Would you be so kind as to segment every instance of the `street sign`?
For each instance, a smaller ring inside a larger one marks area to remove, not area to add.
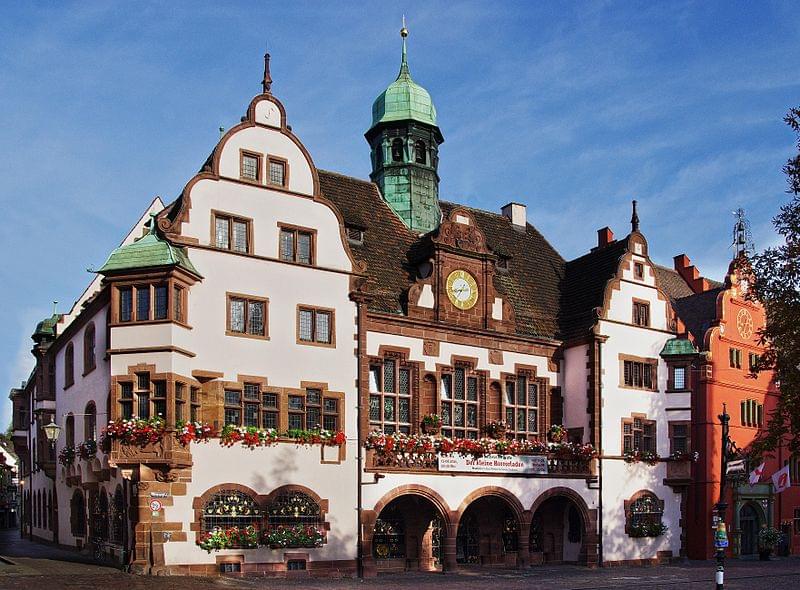
[[[732,461],[727,464],[726,474],[728,475],[738,473],[744,473],[746,470],[745,460],[737,460],[736,461]]]
[[[149,504],[151,512],[160,512],[163,506],[161,501],[157,499],[152,499]]]

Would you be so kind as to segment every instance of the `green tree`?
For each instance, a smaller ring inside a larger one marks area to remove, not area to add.
[[[769,248],[751,258],[750,296],[765,306],[767,324],[760,334],[767,351],[756,370],[775,370],[781,393],[776,408],[768,414],[766,423],[753,448],[754,452],[760,455],[774,450],[784,442],[792,452],[800,453],[800,108],[793,108],[783,119],[796,135],[796,153],[783,167],[788,187],[789,202],[782,205],[773,222],[777,232],[785,241],[780,246]]]

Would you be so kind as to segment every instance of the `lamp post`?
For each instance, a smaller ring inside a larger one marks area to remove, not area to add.
[[[43,428],[46,438],[50,444],[51,448],[54,447],[62,428],[51,419],[50,423],[44,426]]]
[[[723,403],[723,413],[718,416],[722,427],[721,444],[721,462],[720,485],[720,493],[719,500],[715,507],[718,519],[717,526],[714,537],[716,552],[716,558],[717,566],[715,578],[716,586],[716,590],[723,590],[724,586],[724,570],[725,550],[728,545],[726,526],[724,521],[727,508],[725,489],[725,485],[727,476],[728,454],[730,444],[729,431],[729,423],[730,417],[727,412],[726,408],[726,404]]]

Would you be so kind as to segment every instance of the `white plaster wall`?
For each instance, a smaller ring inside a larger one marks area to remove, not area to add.
[[[688,394],[665,394],[668,374],[666,365],[659,355],[666,341],[675,334],[631,325],[633,298],[650,301],[651,326],[666,330],[666,302],[660,300],[654,288],[622,281],[619,289],[612,294],[608,318],[625,324],[601,321],[599,327],[601,333],[609,338],[602,346],[602,444],[604,456],[622,455],[622,419],[630,417],[632,413],[646,414],[647,418],[656,421],[656,451],[662,457],[667,457],[670,451],[669,443],[668,420],[690,420]],[[663,483],[666,473],[666,464],[661,462],[654,466],[639,463],[627,464],[620,459],[605,459],[602,464],[604,560],[611,561],[656,557],[658,551],[672,550],[673,555],[678,555],[680,548],[680,496]],[[669,527],[664,535],[654,538],[630,538],[625,532],[624,502],[641,490],[650,490],[666,503],[662,522]],[[658,391],[647,391],[620,387],[621,363],[620,354],[658,360]],[[651,269],[646,265],[645,279],[650,280]]]
[[[220,155],[219,172],[221,176],[236,179],[240,179],[240,149],[256,152],[263,155],[262,162],[262,179],[266,171],[266,155],[272,155],[279,156],[288,160],[289,183],[288,189],[294,192],[309,195],[313,195],[313,177],[308,161],[300,149],[288,136],[283,134],[278,129],[256,126],[243,129],[237,132],[226,142]]]
[[[187,532],[194,517],[192,502],[213,486],[230,482],[242,484],[261,494],[268,494],[280,486],[291,484],[308,487],[322,498],[330,500],[326,521],[330,523],[326,544],[319,548],[300,550],[309,553],[311,560],[353,560],[356,555],[357,522],[356,463],[357,443],[355,439],[355,431],[350,429],[346,448],[347,460],[341,464],[320,464],[321,450],[318,446],[304,447],[284,442],[271,447],[248,450],[242,447],[224,448],[215,440],[202,444],[191,444],[194,465],[192,482],[187,485],[187,496],[174,496],[174,505],[164,508],[165,521],[182,521]],[[208,553],[196,546],[196,533],[189,532],[185,543],[165,543],[166,564],[188,564],[215,563],[215,555],[243,554],[246,562],[282,562],[284,553],[298,550],[272,550],[267,547],[244,551],[233,550]]]
[[[196,183],[191,190],[192,207],[189,222],[183,224],[183,235],[199,239],[199,244],[212,245],[211,211],[215,210],[252,219],[253,249],[256,255],[278,259],[279,223],[316,229],[316,266],[349,271],[352,266],[344,248],[338,220],[333,210],[326,205],[305,197],[289,194],[263,187],[220,180],[203,179]],[[201,268],[193,261],[199,272],[205,277],[210,270]],[[261,128],[253,128],[261,133],[277,134]]]
[[[569,348],[564,351],[564,358],[562,362],[562,371],[564,382],[562,392],[564,407],[564,426],[569,427],[584,427],[584,441],[588,441],[589,435],[589,417],[586,411],[587,401],[587,380],[589,372],[587,368],[588,357],[586,356],[589,345],[580,345]]]
[[[74,414],[75,434],[74,444],[79,444],[85,440],[85,412],[88,402],[94,401],[97,412],[97,432],[98,440],[109,419],[107,407],[110,384],[110,363],[104,352],[107,348],[106,335],[106,322],[108,307],[104,306],[93,316],[87,319],[84,325],[72,338],[75,359],[74,384],[67,389],[63,389],[64,379],[64,354],[66,342],[58,352],[56,363],[57,420],[62,430],[56,445],[56,454],[60,452],[66,444],[66,417],[70,414]],[[108,456],[99,451],[96,458],[90,462],[77,459],[72,466],[67,467],[57,464],[56,477],[59,512],[59,544],[76,546],[76,538],[72,535],[70,523],[70,502],[75,489],[66,485],[66,477],[80,473],[83,482],[93,482],[97,480],[92,471],[108,467]],[[89,320],[95,323],[95,344],[96,368],[83,377],[83,347],[85,327]],[[122,478],[113,472],[109,481],[100,484],[100,489],[105,489],[113,496],[117,484],[122,484]]]

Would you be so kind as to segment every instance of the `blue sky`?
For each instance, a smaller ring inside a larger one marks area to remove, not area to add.
[[[800,105],[800,80],[793,68],[800,60],[800,17],[795,2],[537,2],[469,3],[428,1],[395,3],[273,2],[6,3],[0,24],[0,198],[7,226],[0,236],[4,264],[0,267],[0,324],[0,398],[30,372],[30,335],[37,321],[51,312],[53,299],[66,311],[91,278],[85,269],[99,266],[156,194],[171,201],[206,158],[218,138],[218,128],[235,125],[259,86],[265,43],[273,57],[273,91],[287,106],[289,121],[319,167],[367,178],[370,157],[364,137],[373,98],[395,78],[399,63],[401,14],[408,16],[410,73],[432,93],[445,139],[440,161],[441,198],[495,211],[511,199],[528,204],[528,218],[567,259],[578,256],[594,245],[596,229],[609,224],[620,236],[628,232],[632,197],[640,201],[641,224],[655,261],[670,265],[672,256],[685,251],[705,275],[721,279],[730,258],[731,211],[746,208],[757,249],[777,242],[769,221],[784,198],[783,163],[793,150],[793,136],[780,120],[789,107]],[[8,424],[9,404],[0,401],[0,425]]]

